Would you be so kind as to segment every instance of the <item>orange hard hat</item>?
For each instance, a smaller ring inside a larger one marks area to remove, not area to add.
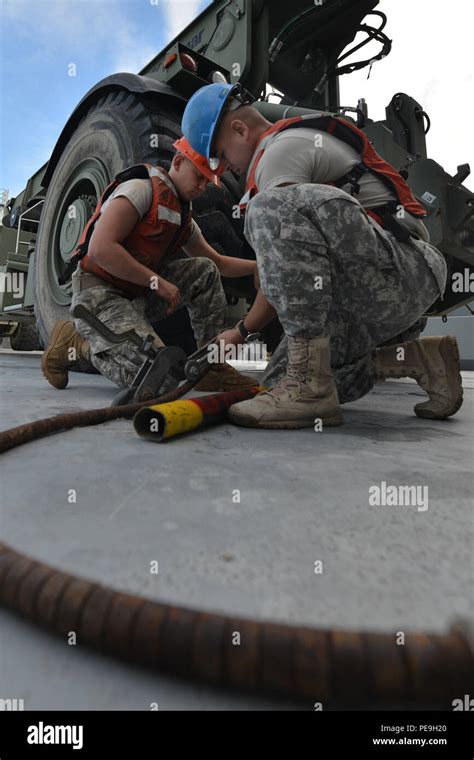
[[[173,143],[173,147],[193,163],[196,168],[211,182],[219,187],[221,186],[220,177],[222,175],[224,167],[219,167],[216,171],[212,171],[206,158],[193,149],[185,138],[183,137]]]

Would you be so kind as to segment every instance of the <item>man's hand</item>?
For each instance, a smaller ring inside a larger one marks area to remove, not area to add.
[[[235,327],[224,331],[217,336],[215,343],[219,344],[219,341],[224,341],[226,345],[231,344],[235,345],[239,344],[244,343],[244,340],[238,329]]]
[[[179,290],[175,285],[161,277],[158,277],[158,287],[153,289],[158,295],[167,301],[168,307],[165,313],[168,315],[174,312],[181,302],[181,295]]]

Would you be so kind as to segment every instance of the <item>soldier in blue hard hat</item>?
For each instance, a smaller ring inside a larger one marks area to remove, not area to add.
[[[222,157],[218,157],[216,149],[215,139],[224,114],[252,101],[250,94],[244,93],[239,85],[217,83],[202,88],[193,95],[188,103],[182,118],[182,131],[192,148],[208,159],[210,167],[215,171],[222,161]]]
[[[246,175],[246,192],[240,204],[245,213],[245,235],[256,254],[261,289],[243,324],[218,336],[228,343],[240,343],[246,331],[258,331],[277,314],[286,335],[269,363],[263,382],[271,389],[232,407],[228,415],[234,423],[254,427],[283,428],[338,425],[342,422],[341,404],[362,397],[377,381],[390,377],[414,377],[430,398],[414,407],[417,416],[442,419],[456,413],[462,402],[458,347],[454,336],[418,338],[424,315],[446,289],[446,263],[441,253],[429,243],[429,234],[422,221],[425,211],[399,173],[376,153],[365,134],[349,120],[318,112],[270,123],[251,103],[251,98],[239,85],[213,84],[199,89],[185,106],[181,130],[193,148],[205,156],[214,170],[223,166]]]

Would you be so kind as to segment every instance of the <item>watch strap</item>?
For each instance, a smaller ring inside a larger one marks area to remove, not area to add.
[[[247,338],[250,333],[250,331],[246,328],[244,324],[244,320],[243,319],[238,322],[237,327],[240,333],[240,334],[244,340]]]

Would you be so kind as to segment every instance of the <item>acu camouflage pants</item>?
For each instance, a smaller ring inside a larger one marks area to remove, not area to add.
[[[402,244],[368,216],[357,200],[340,189],[320,184],[300,184],[261,192],[251,200],[246,212],[245,235],[256,254],[262,291],[277,313],[286,335],[307,337],[331,336],[331,360],[340,402],[354,401],[368,392],[376,382],[374,359],[374,348],[405,332],[404,340],[418,337],[421,317],[444,291],[446,279],[446,264],[442,255],[435,247],[416,238]],[[274,353],[264,375],[263,384],[273,387],[285,375],[287,362],[286,340],[285,336]]]
[[[203,257],[180,259],[169,259],[157,274],[177,286],[181,295],[181,301],[188,309],[194,334],[197,341],[208,341],[225,328],[226,299],[216,264]],[[71,312],[77,304],[82,304],[114,332],[121,333],[133,328],[143,339],[150,334],[154,336],[158,348],[164,344],[152,328],[151,322],[158,321],[165,316],[167,302],[159,296],[157,290],[147,289],[143,295],[130,300],[125,296],[124,292],[106,283],[92,287],[83,288],[88,276],[78,267],[73,276],[73,293]],[[89,342],[91,350],[91,363],[102,374],[117,385],[124,388],[130,386],[145,357],[131,341],[116,345],[108,341],[82,320],[74,319],[75,328]]]

